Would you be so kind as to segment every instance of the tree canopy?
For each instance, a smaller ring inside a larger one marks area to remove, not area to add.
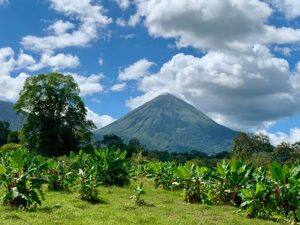
[[[7,143],[7,139],[9,134],[9,123],[5,121],[0,121],[0,147],[5,144]]]
[[[93,122],[86,119],[87,110],[79,95],[80,91],[72,76],[55,73],[51,73],[47,75],[43,74],[27,78],[23,88],[19,95],[19,99],[14,107],[17,112],[26,112],[28,116],[27,120],[22,129],[24,140],[28,147],[32,150],[46,155],[55,156],[67,154],[71,151],[78,151],[79,148],[90,142],[92,134],[91,130],[96,127]]]

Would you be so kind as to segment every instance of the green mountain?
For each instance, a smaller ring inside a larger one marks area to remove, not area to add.
[[[132,138],[136,138],[149,149],[156,150],[164,150],[180,152],[187,152],[193,150],[201,151],[211,155],[224,151],[230,151],[233,137],[239,133],[217,123],[202,113],[193,106],[169,94],[165,94],[158,97],[146,103],[115,122],[95,132],[95,140],[100,140],[106,134],[115,134],[119,136],[127,142]]]
[[[13,103],[10,102],[0,101],[0,121],[6,121],[10,123],[10,129],[14,130],[18,130],[21,129],[21,128],[24,123],[26,119],[26,115],[22,113],[17,114],[13,109]]]

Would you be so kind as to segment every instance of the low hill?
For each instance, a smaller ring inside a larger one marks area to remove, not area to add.
[[[215,122],[193,106],[170,94],[166,94],[158,97],[132,111],[125,116],[111,124],[101,129],[96,131],[94,136],[96,140],[100,140],[105,134],[116,134],[126,141],[136,138],[149,149],[156,150],[164,150],[180,152],[188,152],[192,150],[196,150],[204,152],[211,155],[224,151],[230,151],[233,137],[239,133]]]

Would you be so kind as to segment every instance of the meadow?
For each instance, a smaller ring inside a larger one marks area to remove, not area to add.
[[[300,166],[296,164],[288,166],[275,163],[268,168],[258,168],[239,160],[234,159],[220,162],[214,167],[198,166],[190,163],[180,164],[173,162],[145,162],[141,164],[133,164],[126,156],[126,152],[109,148],[102,148],[89,153],[81,151],[77,154],[73,153],[68,156],[53,158],[44,157],[30,152],[23,148],[0,153],[0,193],[2,197],[3,204],[0,208],[0,224],[274,224],[285,223],[296,224],[299,220],[299,200]]]
[[[166,191],[161,188],[155,189],[153,182],[146,179],[139,179],[124,187],[99,187],[99,195],[101,202],[97,204],[91,204],[80,199],[78,193],[71,193],[47,191],[45,186],[45,201],[43,201],[42,206],[32,210],[13,209],[8,206],[0,206],[0,224],[11,225],[39,224],[44,225],[64,225],[71,224],[75,225],[98,224],[112,225],[119,224],[179,224],[191,225],[195,224],[212,225],[251,225],[255,224],[260,225],[277,225],[282,223],[256,219],[247,219],[245,211],[237,212],[237,208],[230,206],[214,206],[198,204],[191,204],[183,201],[184,196],[182,191]],[[136,206],[134,199],[130,198],[133,194],[133,188],[141,182],[143,182],[146,194],[144,196],[145,201],[154,204],[154,206]],[[2,189],[1,194],[4,194]]]

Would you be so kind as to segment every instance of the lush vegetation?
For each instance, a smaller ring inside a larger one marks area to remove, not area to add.
[[[71,151],[77,151],[82,147],[90,142],[92,134],[91,130],[95,127],[93,123],[86,119],[87,110],[79,95],[80,91],[72,76],[66,76],[56,73],[52,73],[47,75],[42,74],[33,77],[27,78],[18,100],[15,106],[17,112],[27,112],[27,119],[22,129],[25,144],[30,149],[41,154],[51,156],[57,156],[67,154]]]
[[[192,164],[183,165],[169,162],[152,162],[144,164],[133,165],[126,157],[126,152],[116,151],[114,149],[104,148],[88,153],[81,151],[77,154],[71,153],[70,157],[48,158],[31,153],[21,147],[20,149],[1,153],[0,178],[1,188],[3,195],[3,204],[15,208],[23,208],[31,211],[52,195],[49,191],[60,192],[63,197],[65,193],[78,193],[78,198],[86,202],[103,204],[107,198],[108,193],[104,194],[101,190],[114,185],[123,187],[133,182],[134,186],[131,186],[131,193],[124,200],[133,198],[131,208],[142,206],[150,206],[159,207],[156,198],[147,199],[149,193],[153,194],[162,189],[166,191],[164,195],[179,198],[188,203],[199,203],[209,205],[223,205],[234,206],[246,210],[248,217],[295,222],[299,222],[299,200],[300,166],[296,164],[290,167],[277,164],[272,164],[270,169],[256,168],[239,160],[225,161],[218,163],[217,167],[203,167]],[[153,183],[153,190],[149,191],[149,183]],[[136,183],[134,179],[143,180],[143,183]],[[148,186],[147,193],[144,187],[145,182]],[[186,204],[187,208],[195,208]],[[45,189],[49,190],[45,196]],[[185,193],[184,198],[180,193]],[[123,189],[128,190],[128,186]]]
[[[37,212],[47,200],[48,196],[56,196],[47,204],[50,213],[54,210],[59,211],[63,206],[59,204],[53,205],[53,199],[59,200],[69,207],[73,207],[72,202],[81,202],[79,207],[98,207],[105,211],[105,205],[115,215],[118,208],[109,205],[121,201],[126,202],[125,210],[136,210],[141,213],[143,207],[152,206],[154,219],[145,218],[145,222],[167,224],[173,223],[200,224],[194,215],[184,215],[180,221],[177,217],[166,220],[157,215],[162,206],[179,215],[191,209],[199,217],[197,210],[212,208],[222,215],[216,206],[226,210],[232,207],[251,218],[288,222],[292,224],[300,223],[300,143],[291,144],[283,143],[275,147],[271,145],[268,138],[263,135],[240,133],[234,140],[232,153],[224,152],[211,156],[196,150],[186,153],[175,153],[156,151],[147,151],[138,139],[130,139],[126,145],[120,137],[113,134],[103,136],[102,140],[92,143],[91,138],[93,122],[86,120],[86,109],[79,95],[79,89],[71,76],[53,73],[48,75],[40,75],[28,78],[15,106],[16,110],[27,113],[27,121],[20,132],[11,130],[7,122],[0,122],[0,191],[4,207],[11,212],[16,212],[23,217],[25,212]],[[237,219],[222,218],[219,222],[225,224],[260,224],[259,219],[252,223],[239,217],[222,213],[226,216]],[[127,196],[117,194],[118,198],[108,197],[112,190],[127,194]],[[95,217],[89,219],[88,224],[97,223],[95,213],[95,208],[89,213]],[[58,224],[74,221],[66,216]],[[0,218],[0,222],[7,224],[7,219],[20,218],[15,217]],[[156,192],[168,200],[157,199]],[[116,220],[108,220],[103,222],[115,224]],[[125,218],[131,224],[138,222]],[[211,220],[203,224],[214,224]],[[27,217],[27,223],[34,223]],[[144,219],[144,215],[134,215],[139,217]],[[64,198],[58,198],[56,192]],[[127,204],[129,198],[134,200]],[[35,223],[46,223],[42,220]],[[88,221],[82,216],[82,221]],[[178,212],[177,205],[182,212]],[[62,210],[65,214],[69,210]],[[151,182],[154,186],[150,189]]]
[[[183,190],[185,193],[185,201],[192,203],[202,203],[212,205],[230,205],[247,210],[247,216],[253,218],[276,219],[283,219],[292,223],[300,222],[300,164],[296,164],[289,166],[276,163],[272,163],[269,169],[262,167],[257,168],[240,160],[233,160],[229,161],[223,161],[218,163],[216,168],[210,167],[200,167],[193,164],[178,165],[174,163],[158,163],[152,162],[148,164],[138,166],[140,175],[145,176],[154,180],[155,187],[161,187],[166,190],[170,191],[175,190]]]

